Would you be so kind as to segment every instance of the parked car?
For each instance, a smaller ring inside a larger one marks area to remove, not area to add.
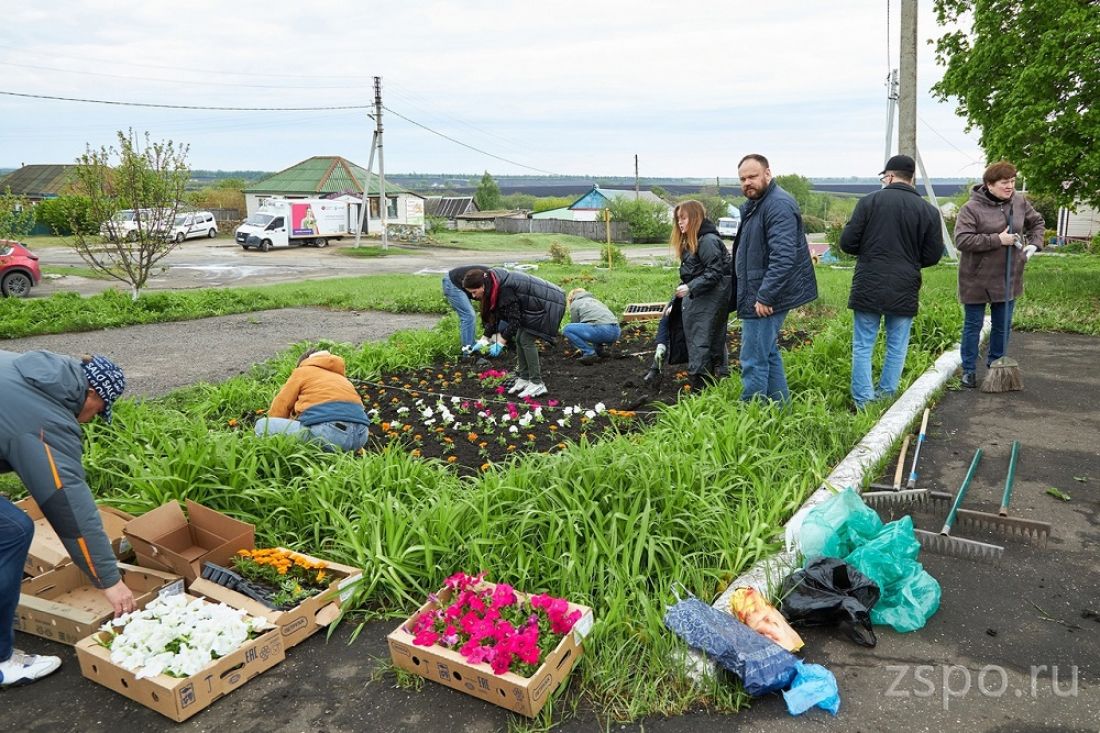
[[[37,257],[26,246],[18,242],[10,240],[0,240],[0,294],[6,297],[27,297],[33,287],[41,282],[41,274]]]
[[[217,236],[218,232],[216,221],[212,213],[208,211],[196,211],[198,212],[181,213],[176,216],[166,233],[166,238],[181,244],[185,239],[206,237],[213,238]]]
[[[147,208],[136,210],[130,209],[120,210],[110,219],[102,224],[100,228],[100,235],[112,242],[137,241],[142,231],[155,232],[168,229],[173,213],[171,209],[151,209]]]

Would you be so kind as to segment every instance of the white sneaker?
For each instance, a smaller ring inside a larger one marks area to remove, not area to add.
[[[532,383],[528,380],[521,378],[516,378],[512,386],[507,390],[508,394],[517,394],[522,392],[529,387]]]
[[[540,396],[547,393],[547,387],[542,382],[531,382],[518,396],[521,398],[531,398]]]
[[[10,659],[0,664],[0,686],[12,686],[29,684],[56,671],[61,666],[61,659],[55,656],[35,655],[26,654],[18,650],[14,650]]]

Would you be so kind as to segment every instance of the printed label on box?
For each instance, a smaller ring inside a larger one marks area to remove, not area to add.
[[[183,594],[185,587],[183,578],[180,578],[159,591],[158,597],[165,598],[171,596]]]
[[[591,610],[586,613],[575,623],[572,632],[575,645],[581,645],[583,639],[587,637],[591,631],[594,625],[594,614]]]
[[[345,605],[349,600],[354,592],[354,588],[349,588],[344,591],[345,587],[362,577],[360,574],[356,576],[349,576],[338,583],[337,589],[341,591],[339,594],[339,600],[341,606]]]

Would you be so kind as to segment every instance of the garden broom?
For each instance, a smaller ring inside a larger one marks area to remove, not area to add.
[[[984,393],[999,393],[1023,390],[1022,376],[1017,361],[1004,354],[991,364],[984,379],[980,389]],[[1007,353],[1010,321],[1010,295],[1012,283],[1012,263],[1015,253],[1015,246],[1011,248],[1004,247],[1006,256],[1005,275],[1003,348]],[[1011,231],[1011,222],[1008,227]]]

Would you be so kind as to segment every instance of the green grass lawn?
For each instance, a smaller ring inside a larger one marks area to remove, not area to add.
[[[443,231],[433,234],[431,247],[457,249],[488,252],[528,252],[545,254],[552,243],[558,243],[572,250],[598,250],[606,243],[572,235],[543,233],[513,234],[490,232],[475,232]],[[624,247],[653,245],[625,245],[617,244],[616,246]]]

